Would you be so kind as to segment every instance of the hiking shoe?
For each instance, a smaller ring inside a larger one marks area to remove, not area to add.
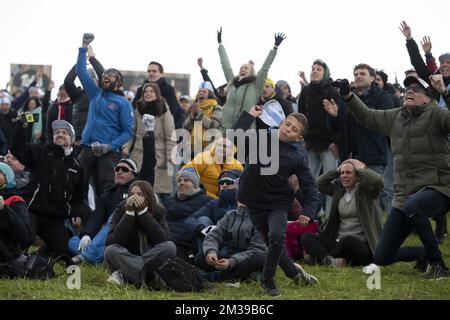
[[[426,273],[423,277],[426,280],[440,280],[445,279],[450,277],[450,272],[448,268],[444,265],[438,263],[436,264],[431,264]]]
[[[108,283],[114,284],[120,287],[123,286],[124,286],[125,282],[124,281],[123,276],[121,272],[116,270],[111,275],[107,280]]]
[[[81,255],[77,255],[71,258],[71,264],[74,265],[78,265],[84,262],[85,262],[85,258]]]
[[[265,281],[262,283],[262,287],[264,291],[264,294],[268,295],[275,298],[281,296],[281,294],[280,290],[277,289],[273,279],[271,280]]]
[[[318,279],[314,276],[307,273],[299,264],[295,263],[294,264],[295,266],[299,272],[298,273],[293,280],[296,285],[306,286],[309,285],[315,284],[319,284],[319,283]]]

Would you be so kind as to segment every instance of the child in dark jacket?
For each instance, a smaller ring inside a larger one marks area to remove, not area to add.
[[[307,225],[314,215],[318,199],[318,190],[314,179],[311,174],[304,154],[305,150],[297,143],[303,140],[303,135],[307,128],[307,121],[305,116],[299,113],[292,113],[281,123],[278,131],[267,130],[267,139],[258,139],[257,151],[258,159],[249,163],[248,150],[246,150],[247,155],[246,168],[239,181],[238,202],[248,207],[251,220],[263,237],[268,248],[265,260],[262,285],[265,293],[272,296],[280,296],[280,292],[276,287],[274,279],[278,263],[286,275],[296,283],[304,285],[318,282],[316,278],[306,273],[299,265],[295,265],[286,253],[284,246],[287,224],[287,214],[291,207],[294,196],[293,192],[289,186],[288,180],[290,176],[295,174],[299,179],[301,188],[306,196],[303,206],[304,212],[301,223]],[[254,105],[249,112],[243,112],[233,128],[248,130],[256,118],[262,114],[262,108]],[[271,154],[271,163],[265,165],[259,155],[262,148],[266,148],[265,154]],[[274,160],[279,162],[275,173],[267,174],[268,167],[273,164]]]

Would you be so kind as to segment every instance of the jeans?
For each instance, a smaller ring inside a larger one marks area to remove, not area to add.
[[[336,170],[338,166],[338,160],[336,159],[331,151],[327,150],[322,152],[317,153],[313,151],[308,151],[308,159],[309,167],[311,171],[313,177],[317,180],[322,170],[323,173],[327,172],[331,170]],[[326,202],[325,209],[326,217],[328,218],[331,206],[332,197],[326,195]]]
[[[95,156],[92,152],[90,147],[83,146],[83,149],[81,153],[78,157],[78,161],[84,172],[86,181],[85,182],[86,186],[88,186],[90,177],[91,175],[93,177],[95,189],[95,192],[98,197],[103,193],[106,185],[110,184],[114,184],[114,169],[119,159],[119,154],[117,153],[109,152],[101,156]]]
[[[436,263],[444,264],[438,244],[433,232],[429,218],[445,215],[448,211],[450,202],[448,198],[442,194],[432,189],[427,189],[410,196],[403,206],[402,210],[393,208],[382,231],[382,235],[376,250],[374,259],[376,264],[381,265],[388,265],[400,261],[412,261],[421,259],[425,254],[431,264]],[[419,237],[424,247],[399,247],[411,232],[413,228]]]
[[[82,252],[78,248],[81,239],[77,235],[71,238],[68,244],[69,250],[75,255],[80,255],[88,262],[94,265],[99,264],[103,262],[105,248],[106,246],[106,240],[112,218],[112,214],[107,222],[95,236],[92,240],[89,246]]]
[[[268,248],[265,259],[263,271],[263,282],[273,281],[276,271],[277,266],[280,265],[286,276],[293,279],[298,273],[298,271],[290,257],[288,256],[284,246],[286,236],[287,224],[287,212],[280,210],[266,210],[264,211],[249,209],[250,218],[257,231],[261,234]]]
[[[197,218],[198,222],[203,225],[206,226],[214,225],[213,221],[207,216],[202,216]],[[201,235],[196,237],[197,248],[198,252],[203,252],[203,244],[205,236],[202,233]]]

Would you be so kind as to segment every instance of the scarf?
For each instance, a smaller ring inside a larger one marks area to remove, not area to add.
[[[161,105],[161,103],[162,102],[154,100],[156,101],[147,102],[141,101],[138,104],[138,111],[141,115],[148,114],[158,117],[162,115],[163,113],[167,111],[165,105]]]
[[[239,78],[238,76],[233,79],[233,85],[237,88],[242,85],[245,84],[253,82],[256,80],[256,76],[250,76],[242,78]]]
[[[195,195],[196,193],[200,192],[200,189],[197,189],[193,188],[193,189],[185,193],[181,193],[178,189],[177,192],[177,196],[179,199],[180,200],[184,200],[191,196]]]

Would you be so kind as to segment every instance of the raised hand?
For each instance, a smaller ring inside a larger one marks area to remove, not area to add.
[[[305,73],[304,71],[299,71],[298,74],[300,78],[300,80],[299,81],[301,86],[303,87],[309,84],[308,83],[308,82],[306,78]]]
[[[277,33],[279,34],[275,34],[275,47],[279,47],[279,46],[282,42],[285,38],[286,39],[285,35],[282,33]]]
[[[430,80],[432,87],[438,91],[440,93],[442,93],[447,89],[444,83],[444,82],[442,74],[435,74],[437,75],[432,75],[430,76]]]
[[[404,21],[403,20],[399,28],[400,30],[406,38],[408,40],[412,39],[412,37],[411,28],[407,25],[408,24]]]
[[[337,117],[338,113],[338,107],[334,100],[333,99],[329,100],[325,99],[323,101],[324,110],[325,109],[329,115],[333,117]]]
[[[432,46],[432,44],[429,36],[424,36],[422,41],[421,42],[421,43],[423,50],[426,54],[431,52]]]
[[[198,67],[199,65],[200,69],[203,69],[203,61],[202,57],[201,57],[197,59]]]
[[[219,31],[217,31],[217,39],[219,44],[223,43],[222,42],[222,28],[221,26]]]
[[[89,33],[85,33],[83,36],[82,45],[82,47],[87,48],[91,42],[95,39],[95,36],[93,34]]]
[[[249,114],[253,116],[255,118],[259,117],[263,112],[263,107],[261,106],[256,105],[254,106],[250,109]]]

